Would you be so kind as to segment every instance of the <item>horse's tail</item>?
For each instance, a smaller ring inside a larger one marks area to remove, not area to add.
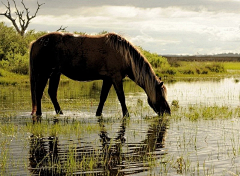
[[[37,108],[36,95],[36,75],[33,64],[34,56],[33,50],[34,46],[34,42],[32,42],[30,46],[30,64],[29,62],[30,68],[30,79],[31,91],[32,107],[32,111],[31,115],[35,115],[36,113]]]

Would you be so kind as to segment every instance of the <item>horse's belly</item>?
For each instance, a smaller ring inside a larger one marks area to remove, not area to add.
[[[73,69],[69,70],[62,70],[61,73],[68,77],[68,78],[79,81],[89,81],[102,79],[103,76],[97,72],[92,70],[91,72],[91,70],[81,69]]]

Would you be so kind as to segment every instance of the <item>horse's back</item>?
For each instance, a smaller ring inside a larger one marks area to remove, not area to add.
[[[84,81],[86,80],[101,79],[106,76],[110,76],[123,71],[124,67],[126,67],[125,61],[117,51],[112,47],[106,43],[106,35],[91,36],[85,35],[81,36],[77,36],[72,34],[56,33],[50,33],[41,37],[33,43],[32,51],[35,53],[38,64],[36,65],[41,65],[41,67],[49,67],[49,70],[53,68],[59,71],[69,77],[76,80]]]

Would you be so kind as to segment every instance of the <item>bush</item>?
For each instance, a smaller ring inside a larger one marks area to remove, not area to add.
[[[1,61],[0,64],[2,67],[3,68],[14,73],[20,74],[24,74],[25,75],[29,73],[29,59],[28,54],[25,54],[23,57],[21,54],[17,54],[13,57],[15,58],[9,58],[11,59]]]
[[[167,58],[160,56],[159,55],[155,53],[150,53],[149,51],[143,50],[140,46],[139,48],[140,50],[143,54],[148,60],[152,66],[152,67],[157,68],[169,67],[169,62],[168,64]]]
[[[36,32],[33,30],[31,30],[25,34],[24,38],[18,34],[13,27],[7,27],[2,21],[0,24],[0,67],[4,69],[15,73],[22,74],[28,74],[29,72],[29,55],[28,57],[29,46],[32,41],[35,40],[47,32]]]
[[[180,73],[185,74],[194,74],[194,70],[193,69],[189,69],[188,68],[181,70]]]
[[[172,75],[176,75],[177,74],[177,70],[175,68],[171,67],[168,68],[164,70],[163,69],[161,73],[166,74]]]
[[[223,64],[219,63],[210,63],[206,65],[205,68],[209,69],[211,72],[220,73],[221,73],[225,72],[225,68],[224,68]]]
[[[208,70],[207,69],[203,69],[205,70],[202,70],[201,74],[208,74]]]

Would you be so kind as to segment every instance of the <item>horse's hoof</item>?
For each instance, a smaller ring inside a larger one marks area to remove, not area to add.
[[[36,123],[41,122],[42,116],[40,115],[32,115],[33,124],[34,123],[35,123],[38,122]]]
[[[96,116],[97,117],[102,117],[102,113],[98,113],[97,111]]]
[[[56,114],[59,115],[63,115],[63,114],[62,110],[58,110],[60,111],[56,111]]]
[[[129,111],[128,113],[127,111],[123,117],[130,117]]]

